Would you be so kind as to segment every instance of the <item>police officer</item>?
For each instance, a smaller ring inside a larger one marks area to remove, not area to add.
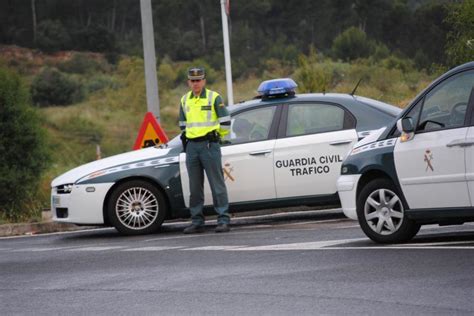
[[[205,171],[211,188],[214,207],[218,215],[216,232],[228,232],[230,219],[228,211],[228,197],[223,175],[219,139],[229,133],[230,123],[230,117],[221,97],[218,93],[205,88],[206,81],[204,68],[189,68],[188,73],[188,84],[191,90],[182,97],[180,103],[179,124],[182,131],[181,137],[186,153],[186,164],[189,175],[190,193],[190,208],[192,224],[184,229],[185,234],[199,233],[203,231],[205,219],[203,215],[204,195],[204,171]]]

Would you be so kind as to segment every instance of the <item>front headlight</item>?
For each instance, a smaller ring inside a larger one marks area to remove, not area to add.
[[[349,168],[346,166],[342,166],[341,169],[341,174],[343,174],[343,175],[348,173],[349,172]]]

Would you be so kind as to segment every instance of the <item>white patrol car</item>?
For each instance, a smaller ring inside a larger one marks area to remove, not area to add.
[[[259,88],[260,97],[228,108],[232,118],[231,132],[222,144],[223,170],[229,196],[231,212],[297,205],[308,205],[339,202],[336,190],[336,180],[339,175],[341,162],[356,142],[371,131],[384,126],[402,111],[396,107],[373,100],[348,94],[294,94],[296,84],[290,79],[265,81]],[[81,224],[113,225],[120,232],[126,234],[142,234],[156,231],[165,219],[188,217],[189,193],[188,174],[180,140],[177,136],[165,146],[142,149],[92,162],[74,169],[54,179],[52,183],[52,210],[54,221]],[[205,192],[207,211],[212,209],[212,196],[207,182]]]
[[[343,164],[337,186],[345,216],[358,220],[362,229],[367,236],[376,242],[385,243],[404,242],[414,237],[422,224],[437,223],[441,225],[458,224],[474,220],[474,61],[451,70],[436,80],[417,96],[393,123],[366,138],[357,144]]]

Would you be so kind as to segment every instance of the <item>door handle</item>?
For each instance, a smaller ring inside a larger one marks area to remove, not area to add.
[[[348,144],[352,142],[352,140],[342,140],[340,141],[335,141],[330,143],[330,145],[335,146],[341,145]]]
[[[474,138],[469,138],[465,139],[460,139],[454,140],[446,145],[446,146],[450,148],[453,147],[457,146],[462,147],[466,147],[474,145]]]
[[[265,155],[272,152],[271,150],[264,150],[260,151],[250,152],[249,155],[256,156],[261,155]]]

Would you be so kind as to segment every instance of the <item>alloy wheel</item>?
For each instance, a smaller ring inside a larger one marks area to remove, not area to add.
[[[158,216],[159,212],[159,203],[156,196],[152,192],[145,188],[141,187],[132,187],[122,192],[117,199],[115,210],[118,220],[126,227],[133,230],[141,230],[153,224]]]
[[[384,188],[380,188],[372,192],[367,198],[364,205],[364,213],[366,222],[371,229],[378,234],[385,235],[390,235],[397,231],[402,224],[404,217],[404,207],[399,197],[392,191]]]

